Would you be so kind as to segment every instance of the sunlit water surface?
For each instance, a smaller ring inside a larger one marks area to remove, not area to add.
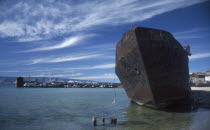
[[[181,130],[188,129],[205,130],[210,129],[210,110],[208,109],[200,108],[193,112],[180,113],[178,112],[170,112],[160,111],[132,104],[130,102],[126,94],[123,89],[115,89],[91,88],[22,88],[2,88],[0,91],[0,130],[38,130],[42,129],[44,130],[48,129],[53,130],[67,130],[71,129],[75,130],[80,129],[115,129],[119,130],[123,129],[128,130],[136,130],[134,129],[148,130],[152,129],[157,130]],[[92,117],[94,116],[116,117],[118,120],[117,125],[110,124],[110,120],[106,120],[105,125],[103,125],[102,120],[98,120],[96,128],[92,124]],[[112,103],[114,99],[115,92],[116,90],[116,103],[114,106]]]

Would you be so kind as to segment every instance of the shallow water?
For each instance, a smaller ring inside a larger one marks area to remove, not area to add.
[[[208,109],[200,108],[193,112],[184,113],[160,111],[132,104],[129,101],[126,94],[123,89],[116,89],[116,105],[111,104],[114,98],[114,89],[93,88],[2,88],[0,91],[0,130],[13,130],[44,129],[62,130],[77,129],[115,129],[119,130],[124,129],[128,130],[143,129],[167,130],[176,129],[197,129],[202,130],[210,129],[210,110]],[[102,121],[98,120],[96,128],[92,126],[92,116],[116,117],[118,120],[118,125],[111,125],[109,120],[106,120],[105,125],[103,125]]]

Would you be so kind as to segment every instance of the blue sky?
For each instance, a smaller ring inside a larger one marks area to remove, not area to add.
[[[29,76],[49,76],[62,77],[74,79],[79,79],[99,81],[107,81],[114,82],[114,77],[119,81],[115,75],[114,66],[115,68],[115,48],[116,44],[121,38],[123,33],[135,25],[165,30],[171,32],[174,36],[182,45],[189,44],[191,48],[192,55],[189,62],[190,72],[206,71],[210,69],[210,6],[210,2],[206,0],[105,0],[48,0],[44,1],[40,0],[21,0],[17,1],[7,0],[1,0],[0,3],[0,66],[0,76]]]

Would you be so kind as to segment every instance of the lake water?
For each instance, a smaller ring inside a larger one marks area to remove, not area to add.
[[[170,112],[160,111],[132,104],[130,102],[124,90],[120,88],[116,89],[116,103],[114,106],[112,103],[115,93],[114,89],[93,88],[2,88],[0,91],[0,130],[41,130],[39,129],[48,130],[46,129],[54,130],[59,130],[98,129],[113,129],[119,130],[123,129],[128,130],[134,130],[138,129],[145,130],[149,129],[160,130],[183,130],[187,129],[204,130],[210,129],[210,110],[208,109],[200,108],[193,112],[180,113],[178,112]],[[116,117],[118,120],[118,124],[114,125],[110,124],[110,120],[106,120],[105,125],[103,125],[102,120],[98,120],[96,128],[92,126],[92,117],[94,116]]]

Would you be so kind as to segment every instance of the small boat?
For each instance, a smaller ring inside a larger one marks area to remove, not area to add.
[[[185,99],[189,99],[191,95],[191,89],[189,83],[188,55],[190,55],[189,46],[186,47],[186,49],[174,38],[172,34],[166,31],[156,29],[140,27],[134,27],[124,34],[121,40],[117,43],[116,48],[116,66],[115,70],[117,75],[121,82],[127,94],[131,101],[141,105],[159,109],[167,107],[168,105],[184,101]]]

